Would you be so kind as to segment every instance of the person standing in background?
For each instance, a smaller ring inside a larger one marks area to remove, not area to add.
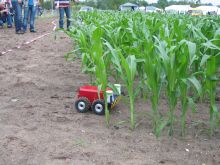
[[[71,16],[70,1],[71,0],[55,0],[56,9],[57,7],[59,10],[59,28],[63,29],[64,23],[64,12],[66,13],[67,23],[67,29],[68,31],[71,24],[70,18]],[[72,0],[75,2],[79,2],[79,0]]]
[[[71,24],[70,19],[71,15],[70,6],[70,0],[55,0],[56,9],[57,7],[59,10],[59,28],[61,29],[65,28],[63,27],[64,25],[64,12],[65,12],[67,20],[67,30],[68,30]]]
[[[12,6],[15,13],[14,16],[15,26],[15,30],[16,34],[24,34],[24,31],[22,29],[22,0],[12,0]]]
[[[24,0],[24,12],[23,27],[24,32],[26,32],[27,28],[28,15],[29,17],[30,15],[30,32],[34,33],[35,31],[36,33],[35,28],[35,24],[34,26],[36,12],[36,8],[38,3],[38,0]]]

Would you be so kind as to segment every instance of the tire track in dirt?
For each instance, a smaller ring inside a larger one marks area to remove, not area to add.
[[[26,43],[16,46],[15,48],[9,49],[5,51],[0,52],[0,56],[4,55],[8,53],[17,50],[15,49],[19,49],[26,45],[32,44],[31,43],[36,41],[46,36],[47,36],[52,33],[52,32],[48,32],[50,33],[46,33],[42,35],[41,35],[30,40],[25,42]],[[54,28],[53,26],[53,33],[56,29],[56,24],[54,19],[51,23],[52,25],[53,23]]]

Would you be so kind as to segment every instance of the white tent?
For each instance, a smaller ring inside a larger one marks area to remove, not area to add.
[[[167,7],[166,6],[165,11],[171,13],[184,14],[188,12],[191,8],[190,5],[172,5]]]
[[[158,12],[162,10],[153,6],[146,6],[146,12]]]
[[[145,12],[145,8],[146,7],[143,6],[139,7],[139,10]]]
[[[162,11],[162,10],[153,6],[145,6],[147,7],[142,6],[140,7],[139,8],[140,11],[152,13],[153,12],[158,12]]]

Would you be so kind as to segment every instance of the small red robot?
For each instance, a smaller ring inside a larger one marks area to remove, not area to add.
[[[95,114],[100,115],[104,115],[105,113],[105,105],[103,92],[101,89],[99,96],[98,93],[98,87],[96,86],[81,86],[78,90],[77,94],[77,98],[75,102],[75,107],[78,112],[83,113],[87,112],[90,108]],[[118,91],[118,93],[116,94],[114,94],[112,89],[111,88],[107,88],[106,93],[107,93],[107,97],[108,107],[111,109],[113,109],[115,105],[119,102],[120,98],[120,84],[115,84],[115,86]]]

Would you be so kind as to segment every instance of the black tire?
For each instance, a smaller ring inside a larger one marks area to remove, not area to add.
[[[91,105],[89,100],[85,97],[81,97],[77,99],[75,103],[75,107],[78,112],[83,113],[87,112],[89,110],[90,106]]]
[[[95,100],[92,105],[92,112],[93,110],[95,114],[100,115],[104,115],[105,113],[105,104],[103,100]]]

